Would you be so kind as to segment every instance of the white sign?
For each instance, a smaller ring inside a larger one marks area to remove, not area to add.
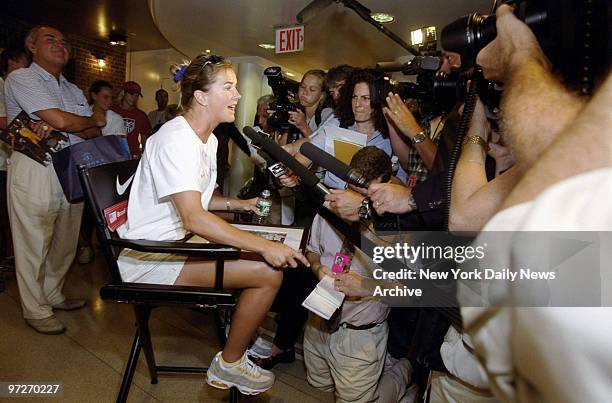
[[[276,30],[276,53],[286,53],[299,51],[303,51],[304,45],[304,26],[303,25],[297,26],[283,28]]]

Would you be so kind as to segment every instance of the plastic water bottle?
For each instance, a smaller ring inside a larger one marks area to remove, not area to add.
[[[395,155],[394,154],[391,158],[392,170],[393,176],[396,176],[399,170],[400,166],[399,160],[397,156]]]
[[[256,206],[258,211],[254,218],[254,222],[258,224],[266,224],[271,211],[272,202],[270,196],[270,191],[266,189],[267,190],[263,190],[260,196],[257,201]]]

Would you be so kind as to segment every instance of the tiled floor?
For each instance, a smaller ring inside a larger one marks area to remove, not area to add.
[[[64,395],[54,401],[69,402],[111,402],[115,401],[134,333],[132,310],[130,306],[103,302],[98,295],[99,288],[107,279],[102,260],[98,255],[96,261],[87,265],[75,264],[71,270],[64,291],[67,296],[88,299],[87,308],[70,312],[57,311],[56,315],[68,328],[65,334],[53,336],[40,335],[25,325],[21,313],[15,276],[7,275],[7,288],[0,296],[0,381],[61,382],[64,386]],[[158,363],[192,366],[207,366],[215,352],[219,350],[212,316],[181,309],[159,308],[153,312],[150,325]],[[179,375],[161,376],[157,385],[150,384],[146,364],[141,356],[129,396],[129,402],[211,402],[228,400],[228,393],[216,390],[206,385],[201,375]],[[278,380],[270,391],[256,397],[241,396],[239,401],[258,402],[333,402],[333,395],[321,392],[309,386],[305,379],[305,371],[301,360],[290,364],[279,365],[275,371]],[[39,402],[40,398],[20,398],[19,402]]]

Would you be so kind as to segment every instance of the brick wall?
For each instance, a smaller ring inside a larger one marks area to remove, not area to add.
[[[71,58],[64,71],[66,78],[81,88],[86,94],[90,84],[95,80],[102,79],[109,81],[113,85],[115,93],[119,91],[125,79],[126,63],[126,49],[122,47],[116,47],[102,41],[87,38],[70,33],[67,29],[58,26],[72,46]],[[29,30],[34,24],[16,19],[10,16],[0,15],[0,48],[15,44],[23,44],[25,36]],[[101,72],[99,69],[97,60],[94,55],[103,55],[106,65]]]

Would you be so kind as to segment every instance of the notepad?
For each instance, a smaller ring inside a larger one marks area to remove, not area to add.
[[[341,306],[346,294],[334,289],[334,279],[329,276],[324,276],[324,278],[319,282],[315,288],[303,302],[302,306],[306,308],[321,317],[327,320],[330,319],[334,312]]]

